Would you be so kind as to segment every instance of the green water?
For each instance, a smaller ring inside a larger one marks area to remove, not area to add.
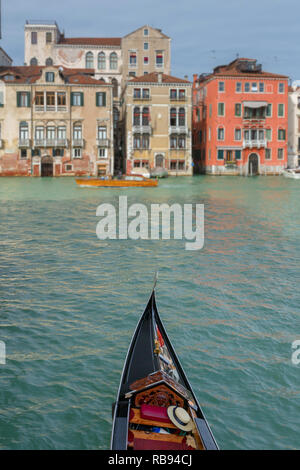
[[[154,272],[159,268],[160,276],[157,291],[158,307],[168,333],[221,449],[270,449],[299,448],[300,394],[300,367],[291,363],[291,343],[300,337],[299,295],[300,209],[300,182],[280,177],[243,178],[239,177],[196,177],[161,180],[158,188],[110,190],[77,188],[73,179],[0,178],[0,339],[7,344],[7,365],[0,365],[0,449],[108,449],[111,429],[111,404],[115,398],[123,364],[131,336],[150,293]],[[117,204],[119,195],[128,195],[128,203],[205,203],[205,247],[199,251],[186,251],[181,240],[157,241],[99,241],[95,235],[97,206],[104,201]]]

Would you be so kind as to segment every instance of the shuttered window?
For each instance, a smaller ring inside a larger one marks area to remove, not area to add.
[[[17,107],[30,107],[31,96],[30,92],[17,92]]]
[[[100,107],[104,106],[105,108],[106,104],[106,92],[97,92],[96,95],[96,106]]]
[[[71,105],[74,106],[84,106],[84,93],[82,92],[72,92],[71,95]]]

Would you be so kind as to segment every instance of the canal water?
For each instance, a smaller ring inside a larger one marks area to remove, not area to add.
[[[291,363],[292,342],[300,338],[300,262],[300,182],[280,177],[201,177],[161,179],[158,188],[113,190],[78,188],[72,178],[46,179],[0,178],[0,340],[6,344],[6,365],[0,365],[0,449],[108,449],[111,429],[111,405],[115,398],[126,353],[133,331],[150,295],[154,272],[158,269],[160,274],[157,290],[158,307],[164,324],[221,449],[299,449],[300,395],[300,367]],[[96,207],[103,202],[117,204],[120,195],[127,195],[129,203],[200,203],[205,204],[205,245],[201,251],[186,251],[184,240],[137,241],[129,240],[100,241],[96,236]]]

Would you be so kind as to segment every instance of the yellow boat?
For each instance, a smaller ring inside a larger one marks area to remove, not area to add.
[[[154,187],[158,186],[158,181],[153,179],[146,178],[142,176],[128,176],[121,177],[120,179],[116,178],[109,178],[105,179],[97,178],[77,178],[76,183],[81,187],[110,187],[114,188],[123,187]]]

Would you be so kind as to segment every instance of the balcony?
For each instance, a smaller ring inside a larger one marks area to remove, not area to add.
[[[64,148],[68,147],[68,139],[34,139],[34,147],[39,147],[48,148],[46,147],[55,148]]]
[[[84,139],[80,138],[82,139],[73,139],[72,142],[72,146],[75,147],[83,148],[84,146]]]
[[[109,148],[110,144],[110,139],[97,139],[97,146],[100,147],[105,148]]]
[[[249,149],[256,148],[266,148],[267,146],[267,140],[265,139],[261,139],[263,140],[244,140],[243,143],[243,148],[251,148]]]
[[[184,94],[184,96],[170,96],[170,101],[183,102],[184,102],[188,99],[187,98]]]
[[[29,139],[19,139],[19,148],[30,148],[31,144],[31,140]],[[2,149],[2,146],[1,147]]]
[[[133,134],[134,133],[143,134],[151,134],[152,132],[152,127],[149,125],[141,125],[143,126],[134,125],[132,129]]]
[[[169,135],[174,134],[183,134],[187,135],[189,132],[188,128],[185,126],[170,126],[169,129]]]
[[[143,95],[139,96],[133,96],[133,100],[136,101],[149,101],[151,100],[151,96],[150,95],[146,96],[142,96]]]
[[[36,105],[34,109],[35,109],[35,112],[67,112],[68,110],[67,106],[56,106],[54,105],[52,106]]]

